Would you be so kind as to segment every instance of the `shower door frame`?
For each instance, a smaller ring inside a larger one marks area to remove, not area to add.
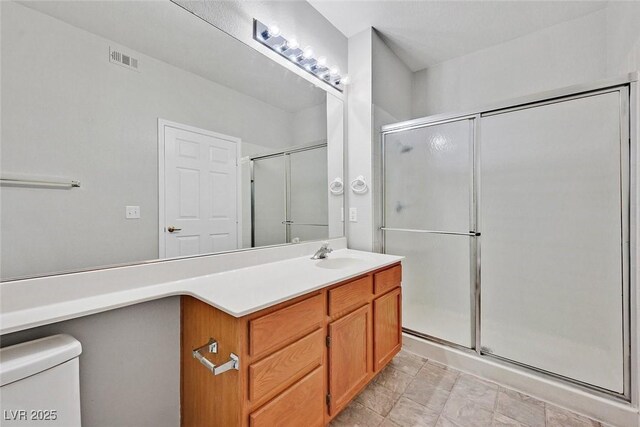
[[[278,157],[283,157],[284,166],[284,196],[285,204],[284,208],[285,216],[283,223],[285,226],[285,244],[291,240],[291,225],[314,226],[326,226],[328,229],[328,224],[315,224],[303,223],[295,224],[290,220],[291,210],[291,193],[290,184],[291,172],[290,155],[295,153],[324,148],[328,148],[328,143],[325,141],[318,142],[308,145],[292,147],[290,149],[272,152],[250,158],[250,195],[251,205],[250,209],[251,227],[251,247],[255,249],[255,186],[254,161]]]
[[[585,84],[541,93],[462,113],[436,115],[383,126],[380,133],[382,167],[379,194],[380,209],[376,227],[381,243],[381,252],[385,254],[385,231],[399,231],[385,226],[385,137],[389,134],[464,120],[474,120],[471,166],[471,192],[470,222],[471,230],[476,232],[471,242],[471,270],[470,292],[472,300],[473,338],[474,349],[402,327],[405,333],[484,358],[497,362],[508,367],[516,367],[563,382],[608,399],[635,403],[638,399],[638,390],[636,366],[638,362],[637,343],[631,338],[638,333],[637,316],[638,303],[637,280],[637,242],[638,228],[637,219],[640,215],[638,178],[638,164],[640,144],[640,135],[636,121],[639,117],[638,72],[623,77],[591,84]],[[481,193],[479,143],[481,130],[480,117],[501,113],[556,103],[616,91],[620,92],[621,102],[620,112],[621,178],[622,249],[623,369],[623,394],[571,378],[482,351],[481,334],[481,231],[478,215]]]

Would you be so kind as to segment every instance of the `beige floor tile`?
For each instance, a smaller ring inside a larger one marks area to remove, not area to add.
[[[358,402],[352,402],[330,423],[330,427],[377,427],[384,421],[384,417],[367,408]]]
[[[549,427],[598,427],[602,425],[599,422],[595,421],[562,408],[550,404],[546,404],[546,425]]]
[[[498,391],[499,385],[485,381],[473,376],[465,374],[461,374],[453,387],[452,392],[457,395],[462,396],[467,399],[488,410],[493,411],[494,409]]]
[[[450,391],[445,388],[440,388],[430,382],[427,378],[420,376],[416,376],[404,392],[403,396],[420,404],[427,407],[435,412],[440,413],[444,407],[450,395]]]
[[[409,375],[414,376],[427,361],[427,359],[405,350],[401,350],[392,360],[389,365],[394,368]]]
[[[493,411],[486,409],[461,395],[451,394],[451,395],[444,408],[442,415],[456,424],[460,426],[489,427],[492,425],[493,417]]]
[[[401,397],[389,414],[388,418],[399,426],[402,427],[434,427],[439,417],[438,413],[424,406],[410,400],[405,397]]]
[[[400,427],[400,426],[389,419],[390,418],[385,418],[385,419],[381,425],[379,426],[382,427]]]
[[[458,377],[458,371],[446,369],[431,363],[426,363],[417,374],[416,377],[425,379],[432,386],[450,391],[453,387]]]
[[[441,415],[438,420],[436,426],[437,427],[466,427],[464,426],[460,426],[449,419],[442,415]]]
[[[403,350],[330,425],[336,427],[480,427],[610,427],[521,393],[501,387],[496,384],[431,361]]]
[[[378,375],[374,381],[374,382],[383,386],[392,391],[396,392],[403,393],[411,382],[413,378],[412,376],[408,374],[396,369],[391,366],[387,366]]]
[[[368,408],[385,417],[386,417],[402,393],[394,392],[379,384],[375,383],[371,383],[364,391],[360,393],[356,399],[356,401]]]
[[[545,410],[543,402],[531,397],[508,389],[500,388],[498,394],[496,412],[522,423],[532,427],[545,427]]]
[[[492,426],[497,427],[526,427],[525,425],[519,422],[496,412],[493,419]]]

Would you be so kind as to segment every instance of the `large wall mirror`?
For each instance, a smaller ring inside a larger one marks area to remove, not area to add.
[[[343,195],[330,192],[329,183],[343,175],[343,101],[171,2],[54,1],[16,2],[1,2],[2,120],[1,171],[1,277],[2,281],[162,259],[343,236]]]

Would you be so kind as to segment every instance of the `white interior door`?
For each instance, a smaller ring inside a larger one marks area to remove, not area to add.
[[[161,127],[164,131],[164,224],[160,224],[164,240],[164,257],[184,256],[238,249],[238,186],[237,159],[239,139],[194,129],[166,125]]]
[[[481,337],[483,350],[498,356],[620,393],[623,388],[625,306],[629,303],[623,286],[627,208],[623,191],[628,160],[625,146],[628,142],[621,116],[628,98],[619,91],[605,93],[507,112],[482,118],[480,127],[481,191],[480,200],[482,324]]]

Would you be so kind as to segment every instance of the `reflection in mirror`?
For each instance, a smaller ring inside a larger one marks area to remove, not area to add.
[[[71,2],[65,1],[1,2],[2,107],[1,190],[1,279],[6,280],[180,256],[189,256],[261,246],[343,236],[342,196],[329,193],[328,183],[343,176],[343,101],[170,2]],[[78,188],[67,184],[73,180],[80,183]]]

